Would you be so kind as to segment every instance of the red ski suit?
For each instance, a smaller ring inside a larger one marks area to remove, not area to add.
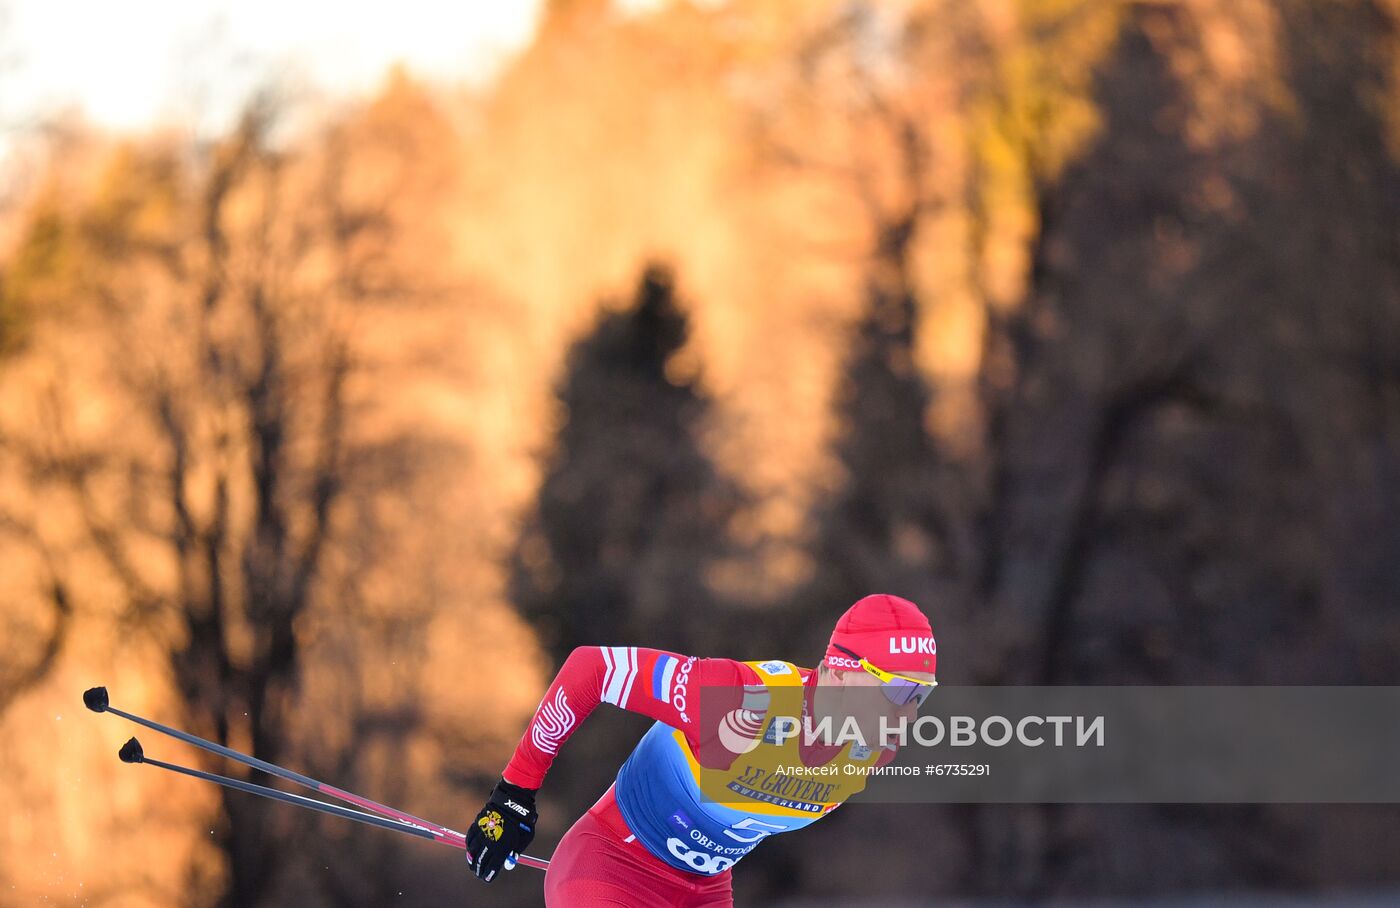
[[[568,658],[541,701],[503,775],[512,784],[538,790],[562,743],[602,701],[657,719],[620,771],[616,782],[564,836],[554,854],[545,879],[545,901],[550,908],[590,908],[594,906],[731,906],[730,868],[765,837],[807,826],[864,786],[863,775],[808,780],[773,771],[775,754],[798,755],[805,766],[822,766],[840,759],[868,766],[882,765],[894,757],[894,749],[782,740],[769,713],[770,694],[800,699],[806,717],[816,673],[781,661],[745,663],[724,659],[701,659],[640,647],[579,647]],[[701,794],[702,783],[707,793],[722,788],[722,800]]]

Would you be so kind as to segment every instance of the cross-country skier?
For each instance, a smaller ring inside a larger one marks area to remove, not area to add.
[[[838,620],[821,666],[814,671],[782,661],[742,662],[725,659],[701,659],[640,647],[580,647],[571,653],[546,693],[495,789],[468,831],[467,853],[475,875],[489,883],[511,855],[523,852],[533,838],[537,819],[535,795],[560,747],[601,701],[657,719],[621,768],[613,785],[568,831],[554,852],[543,884],[549,908],[608,906],[732,906],[731,867],[767,836],[801,828],[819,819],[865,785],[860,771],[805,775],[791,766],[882,765],[894,758],[894,747],[878,740],[882,716],[888,728],[912,718],[935,684],[936,646],[927,617],[909,600],[881,594],[861,598]],[[796,711],[819,732],[825,719],[834,735],[784,734],[777,718]],[[861,744],[841,732],[848,716],[859,726]],[[778,707],[790,698],[793,710]]]

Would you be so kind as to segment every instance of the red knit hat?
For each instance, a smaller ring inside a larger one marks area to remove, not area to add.
[[[936,672],[936,643],[928,620],[919,607],[909,600],[886,594],[874,594],[862,598],[849,608],[838,621],[832,634],[826,656],[826,663],[834,668],[851,669],[860,667],[847,655],[833,645],[840,644],[886,671]]]

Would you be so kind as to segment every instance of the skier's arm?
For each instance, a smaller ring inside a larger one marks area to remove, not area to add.
[[[743,699],[742,685],[754,679],[751,668],[728,659],[698,659],[660,650],[637,647],[584,647],[577,647],[566,660],[539,705],[502,777],[509,783],[537,790],[563,743],[599,704],[605,702],[661,721],[684,732],[693,745],[703,736],[698,726],[700,720],[699,701],[702,686],[717,696],[736,697],[735,707]],[[707,715],[719,715],[707,707]]]

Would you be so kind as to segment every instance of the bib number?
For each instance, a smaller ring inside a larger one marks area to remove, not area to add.
[[[740,842],[748,844],[755,843],[774,832],[784,831],[785,827],[760,821],[752,817],[747,817],[730,828],[725,830],[726,835]],[[753,830],[753,835],[749,837],[739,835],[733,830]],[[757,827],[767,827],[761,830]]]

